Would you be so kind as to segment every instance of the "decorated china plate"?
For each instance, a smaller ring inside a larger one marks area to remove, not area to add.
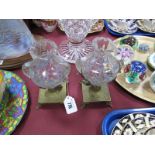
[[[111,134],[114,135],[143,135],[147,132],[146,131],[155,126],[155,115],[148,113],[132,113],[128,115],[127,115],[120,119],[114,127]]]
[[[135,21],[137,20],[127,19],[110,19],[105,21],[107,21],[107,23],[108,27],[113,31],[118,33],[125,34],[131,34],[135,33],[138,29],[136,24]]]
[[[124,135],[146,135],[147,131],[148,131],[153,128],[155,127],[155,116],[151,116],[147,117],[148,116],[144,117],[137,118],[126,124],[121,134]],[[155,133],[151,133],[149,134],[153,134]]]
[[[136,23],[139,29],[145,32],[154,33],[155,33],[155,20],[149,19],[140,19],[139,21],[138,19]]]
[[[14,73],[7,71],[5,71],[1,70],[2,74],[3,73],[5,84],[6,82],[6,87],[4,95],[2,100],[0,104],[0,135],[8,135],[12,133],[20,122],[25,112],[27,107],[28,97],[28,92],[23,80],[18,76]]]

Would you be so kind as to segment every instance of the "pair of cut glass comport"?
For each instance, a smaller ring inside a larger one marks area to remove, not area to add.
[[[35,45],[31,48],[30,53],[33,59],[33,60],[24,64],[22,68],[24,73],[37,85],[42,88],[53,89],[59,86],[64,82],[67,81],[68,76],[70,72],[70,63],[75,63],[78,70],[91,85],[95,87],[99,87],[106,83],[112,81],[116,76],[119,70],[119,63],[111,54],[111,52],[115,52],[116,48],[112,41],[110,39],[101,37],[95,38],[92,42],[85,39],[87,35],[90,31],[92,27],[98,20],[94,19],[63,19],[57,21],[62,27],[66,34],[69,39],[64,41],[58,46],[53,42],[45,39],[36,41]]]

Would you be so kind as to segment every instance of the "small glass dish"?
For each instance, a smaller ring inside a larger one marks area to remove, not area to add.
[[[117,50],[116,46],[115,45],[111,39],[103,37],[97,37],[91,41],[93,42],[92,43],[94,47],[95,51],[99,51],[104,52],[106,50],[113,52]]]
[[[30,52],[31,55],[33,59],[35,59],[41,57],[45,55],[46,56],[48,54],[54,53],[58,53],[58,48],[55,42],[44,38],[37,40],[33,46],[31,47]]]

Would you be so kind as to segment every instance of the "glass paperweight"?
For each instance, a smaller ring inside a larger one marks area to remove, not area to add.
[[[147,68],[146,64],[142,63],[144,62],[136,61],[137,60],[133,61],[124,68],[125,77],[125,81],[130,84],[140,83],[141,82],[146,78],[146,74]]]
[[[91,42],[87,40],[85,40],[85,38],[90,31],[92,27],[98,20],[94,19],[62,19],[58,20],[58,22],[61,26],[65,32],[68,38],[68,40],[63,41],[59,46],[59,54],[62,58],[68,62],[73,63],[75,63],[77,59],[79,59],[94,51],[93,47]]]
[[[114,54],[117,60],[120,61],[120,65],[123,66],[128,64],[133,60],[134,56],[135,53],[133,48],[131,46],[127,45],[123,44],[125,45],[122,45],[118,46],[118,47],[115,53]]]

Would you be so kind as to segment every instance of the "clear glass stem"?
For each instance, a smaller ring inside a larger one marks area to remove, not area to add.
[[[81,59],[81,58],[86,56],[88,54],[94,51],[93,47],[91,42],[87,40],[83,40],[85,41],[78,43],[74,43],[69,41],[65,41],[61,43],[59,47],[60,47],[60,51],[59,52],[60,56],[62,56],[67,62],[74,63],[79,59]]]

